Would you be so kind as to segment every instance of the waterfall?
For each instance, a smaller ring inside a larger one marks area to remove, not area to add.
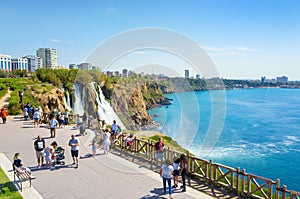
[[[105,97],[102,92],[101,88],[98,84],[94,83],[91,83],[91,85],[93,89],[96,94],[96,99],[98,106],[98,114],[101,120],[105,120],[107,124],[112,124],[114,119],[116,122],[123,130],[125,128],[124,124],[122,122],[114,111],[110,104],[106,99],[105,101]],[[99,90],[99,95],[95,87]]]
[[[83,93],[81,93],[80,86],[78,84],[74,84],[75,96],[75,101],[73,106],[74,108],[74,113],[76,114],[83,115],[84,113],[84,90],[83,88]]]
[[[68,111],[71,111],[72,110],[71,106],[70,97],[69,91],[64,89],[63,87],[62,90],[63,90],[65,94],[63,95],[66,97],[63,98],[66,109],[68,109]]]

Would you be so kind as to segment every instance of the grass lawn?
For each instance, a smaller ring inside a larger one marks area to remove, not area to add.
[[[3,199],[21,199],[23,198],[15,187],[10,181],[9,179],[4,172],[0,166],[0,198]]]

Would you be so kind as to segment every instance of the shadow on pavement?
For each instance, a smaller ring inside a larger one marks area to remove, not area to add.
[[[168,194],[165,194],[163,190],[163,188],[155,188],[149,192],[152,193],[151,195],[149,194],[140,198],[141,199],[164,199],[167,198],[162,196],[165,196],[163,195],[168,196]]]

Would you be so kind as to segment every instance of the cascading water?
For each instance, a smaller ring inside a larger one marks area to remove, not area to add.
[[[95,83],[91,83],[91,85],[93,89],[96,94],[96,99],[98,106],[98,114],[101,120],[105,119],[106,123],[111,124],[113,123],[113,120],[116,120],[116,122],[120,127],[124,129],[125,127],[124,125],[117,115],[114,111],[110,104],[106,99],[105,101],[105,97],[103,94],[100,86]],[[99,95],[98,93],[95,87],[99,90]]]
[[[64,89],[63,87],[62,89],[64,92],[65,93],[64,102],[65,105],[68,110],[68,111],[72,110],[71,104],[70,95],[69,91]]]
[[[80,86],[78,84],[74,84],[75,96],[75,101],[73,106],[74,108],[74,113],[76,114],[83,115],[84,113],[84,88],[83,91],[82,96],[81,93]]]

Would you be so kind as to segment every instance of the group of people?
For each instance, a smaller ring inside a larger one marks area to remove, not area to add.
[[[55,168],[56,158],[57,155],[64,155],[64,149],[61,148],[63,147],[59,147],[56,141],[53,141],[50,145],[46,147],[46,145],[44,139],[39,135],[35,141],[34,144],[34,148],[36,152],[37,161],[38,165],[37,168],[42,168],[40,167],[46,166],[46,168],[50,168],[51,169]],[[75,168],[78,168],[79,145],[79,140],[74,136],[76,135],[72,134],[68,144],[71,148],[71,154],[73,161],[73,165],[76,165]],[[44,158],[46,164],[44,165]]]
[[[164,158],[164,144],[161,137],[160,136],[157,142],[156,142],[154,146],[155,152],[155,157],[157,162],[159,162],[163,163],[161,167],[160,174],[162,176],[163,180],[163,186],[165,194],[166,192],[166,182],[168,182],[169,191],[169,195],[171,199],[172,197],[172,188],[177,188],[178,186],[178,176],[181,175],[183,185],[179,188],[182,188],[182,192],[186,192],[186,188],[185,179],[187,171],[187,159],[184,153],[178,158],[174,158],[173,163],[169,160],[165,160],[163,164]],[[172,175],[174,180],[174,184],[172,187],[171,185]]]
[[[45,141],[39,134],[33,144],[34,145],[34,149],[36,154],[37,162],[37,169],[44,168],[52,170],[56,168],[56,163],[58,163],[58,156],[61,156],[63,160],[64,158],[64,149],[57,145],[59,144],[55,141],[51,141],[53,142],[48,146],[47,147]],[[71,149],[71,154],[73,161],[74,168],[78,168],[79,146],[79,141],[75,136],[73,133],[68,143]],[[34,179],[29,168],[24,166],[24,164],[20,157],[20,153],[15,153],[14,157],[13,158],[13,165],[21,172],[26,172],[33,177],[31,178]]]
[[[43,111],[41,107],[40,106],[35,108],[33,107],[28,103],[24,106],[23,112],[23,116],[25,120],[32,119],[34,120],[34,127],[36,128],[40,126],[38,125],[42,123],[42,119]]]
[[[185,155],[186,154],[180,154],[182,155],[178,158],[174,158],[173,162],[169,161],[171,160],[166,160],[162,166],[160,172],[160,176],[162,177],[163,181],[163,187],[165,195],[166,193],[166,185],[168,182],[169,196],[171,199],[172,197],[172,189],[174,189],[178,187],[178,176],[181,175],[182,179],[182,186],[180,187],[182,192],[186,192],[186,185],[185,181],[187,170],[187,159]],[[174,185],[173,186],[171,185],[172,177],[173,176]]]
[[[169,160],[164,160],[164,144],[161,137],[160,137],[154,146],[155,152],[155,157],[157,162],[161,162],[160,174],[162,178],[163,182],[163,189],[166,194],[167,192],[167,182],[168,186],[169,197],[172,198],[172,189],[176,189],[179,185],[178,184],[178,176],[181,175],[182,181],[181,191],[184,192],[186,191],[186,185],[185,181],[187,170],[187,159],[185,154],[181,154],[181,156],[173,159],[173,163]],[[56,141],[54,141],[47,147],[45,141],[39,134],[34,142],[34,148],[36,153],[37,163],[37,168],[45,167],[51,169],[55,168],[56,154],[56,150],[58,149],[58,145]],[[115,119],[112,124],[110,129],[106,128],[106,124],[104,125],[105,129],[102,129],[103,135],[103,140],[102,145],[104,152],[104,154],[108,154],[110,147],[111,142],[113,142],[122,132],[121,128],[117,124]],[[73,164],[71,165],[75,165],[75,168],[78,168],[79,146],[79,141],[73,133],[68,143],[69,147],[70,145]],[[31,170],[25,167],[20,157],[20,153],[16,153],[14,157],[14,165],[22,171],[27,172],[31,175]],[[51,115],[50,122],[50,128],[51,138],[55,137],[55,128],[59,123],[56,119],[54,115]],[[131,133],[129,136],[124,136],[123,142],[124,140],[127,146],[131,147],[134,141],[134,137]],[[91,145],[94,158],[96,154],[97,144],[95,138]],[[173,177],[174,184],[173,187],[171,182]]]

